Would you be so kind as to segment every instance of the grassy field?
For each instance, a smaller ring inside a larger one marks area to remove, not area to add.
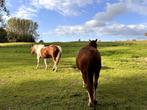
[[[80,48],[86,44],[86,42],[71,42],[67,43],[55,43],[61,45],[63,49],[63,53],[61,61],[59,65],[59,69],[56,73],[51,71],[52,65],[52,61],[48,59],[48,70],[44,70],[44,65],[42,61],[39,69],[35,70],[36,62],[36,56],[30,55],[30,48],[31,44],[27,43],[8,43],[0,44],[0,110],[92,110],[87,105],[88,99],[86,91],[82,86],[82,78],[80,73],[75,67],[75,57],[77,52]],[[100,50],[102,57],[102,63],[103,67],[100,74],[99,83],[99,87],[97,90],[97,95],[98,103],[95,110],[147,110],[147,41],[138,41],[136,42],[104,42],[98,43],[98,49]]]

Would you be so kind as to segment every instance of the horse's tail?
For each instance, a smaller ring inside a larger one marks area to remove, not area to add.
[[[90,70],[89,72],[88,70],[87,75],[87,89],[89,93],[91,99],[93,102],[93,97],[94,99],[93,94],[93,75]]]
[[[56,64],[58,64],[61,57],[62,51],[62,50],[61,46],[57,46],[57,47],[59,50],[58,55],[57,53],[56,62],[57,60]]]

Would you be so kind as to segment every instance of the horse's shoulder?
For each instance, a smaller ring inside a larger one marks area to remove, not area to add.
[[[54,45],[52,44],[50,45],[48,45],[47,48],[54,48]]]
[[[50,45],[48,46],[50,47],[54,47],[56,46],[52,44]]]
[[[86,50],[90,47],[87,46],[85,46],[80,49],[81,50]]]

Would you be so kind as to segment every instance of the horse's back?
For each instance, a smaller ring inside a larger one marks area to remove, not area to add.
[[[81,49],[78,54],[76,60],[77,66],[80,70],[85,71],[89,70],[92,71],[96,71],[101,68],[101,57],[99,52],[96,48],[90,47],[85,47]]]
[[[48,51],[47,47],[45,47],[41,49],[41,57],[46,58],[50,58],[51,56],[48,52]]]
[[[51,45],[47,46],[41,49],[41,51],[42,57],[47,58],[56,57],[59,51],[58,47],[54,45]]]

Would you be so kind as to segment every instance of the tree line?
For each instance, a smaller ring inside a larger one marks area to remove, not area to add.
[[[38,34],[36,30],[37,30],[38,26],[39,25],[35,22],[34,22],[31,20],[16,18],[12,18],[8,20],[6,28],[7,34],[7,39],[8,41],[21,42],[35,42],[36,37],[37,39]]]
[[[5,30],[2,26],[0,29],[0,42],[35,42],[35,41],[39,35],[38,34],[36,30],[37,30],[38,26],[39,25],[35,22],[34,22],[31,20],[16,18],[10,18],[7,22],[7,24],[5,28]]]
[[[5,0],[0,0],[0,27],[4,27],[5,25],[5,18],[4,17],[9,15],[9,12],[7,8],[6,9],[6,4]]]
[[[9,16],[9,12],[6,7],[5,2],[5,0],[0,0],[0,42],[35,42],[35,41],[38,37],[39,35],[37,31],[38,27],[38,26],[37,22],[35,22],[31,20],[18,18],[14,17],[10,18],[6,23],[5,20],[4,16]]]

